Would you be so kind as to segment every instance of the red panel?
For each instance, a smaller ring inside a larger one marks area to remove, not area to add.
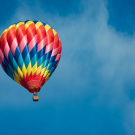
[[[15,31],[12,31],[12,32],[8,39],[8,43],[10,48],[11,48],[11,45],[13,41],[16,37]]]
[[[41,35],[38,35],[37,40],[39,44],[46,36],[46,32],[44,31],[46,30],[42,31],[43,32],[39,34]]]
[[[59,46],[59,39],[58,41],[54,43],[53,49],[60,47]]]
[[[23,24],[19,26],[16,30],[16,36],[18,39],[19,34],[24,30],[25,30],[25,25]]]
[[[34,23],[33,23],[29,25],[26,30],[27,35],[29,35],[34,28],[36,32],[36,28]]]
[[[30,42],[36,34],[36,30],[34,28],[29,34],[28,36],[27,34],[28,43],[30,43]]]
[[[49,36],[51,37],[47,38],[47,45],[48,45],[54,41],[54,37],[53,36]]]
[[[45,29],[44,25],[41,25],[37,30],[37,35],[38,37],[40,33],[41,34],[44,30],[45,31]],[[46,33],[47,32],[45,32],[45,33]]]
[[[1,43],[3,51],[4,51],[5,44],[7,43],[7,39],[8,38],[4,37]]]
[[[21,31],[20,32],[17,38],[18,44],[19,46],[20,44],[20,43],[25,35],[26,35],[25,29],[24,29]]]

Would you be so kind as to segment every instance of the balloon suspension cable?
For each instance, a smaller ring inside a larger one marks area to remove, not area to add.
[[[33,101],[38,101],[39,99],[39,98],[36,92],[34,92],[33,95]]]

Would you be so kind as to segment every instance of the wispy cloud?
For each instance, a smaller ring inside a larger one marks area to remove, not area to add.
[[[87,98],[89,98],[88,102],[96,107],[103,106],[103,105],[111,109],[116,108],[120,111],[125,128],[126,128],[127,134],[134,134],[135,117],[134,112],[135,112],[134,103],[135,95],[133,95],[131,101],[129,92],[135,89],[134,81],[135,79],[135,36],[130,36],[124,33],[117,32],[112,26],[108,25],[109,14],[108,13],[105,2],[101,0],[96,1],[98,2],[93,1],[81,2],[80,4],[83,9],[81,13],[76,15],[74,13],[69,15],[65,17],[61,17],[58,13],[54,14],[44,12],[40,2],[36,1],[35,5],[29,6],[25,5],[25,3],[21,2],[15,13],[9,21],[9,25],[15,22],[28,20],[37,20],[48,23],[51,26],[57,31],[62,42],[63,48],[62,53],[62,57],[58,67],[55,72],[47,83],[43,87],[39,94],[42,101],[39,103],[42,107],[43,104],[53,104],[52,101],[56,103],[63,102],[63,103],[70,102],[76,100],[79,102],[83,101]],[[7,105],[10,106],[23,106],[24,102],[27,103],[24,107],[31,105],[33,106],[29,99],[31,96],[30,94],[7,77],[6,78],[3,72],[0,68],[1,80],[0,84],[2,87],[3,91],[0,96],[0,101],[3,102],[3,106]],[[8,85],[6,85],[5,81],[8,81]],[[8,101],[13,100],[12,104]],[[2,32],[2,27],[0,27],[0,31]],[[4,101],[7,100],[8,102]]]

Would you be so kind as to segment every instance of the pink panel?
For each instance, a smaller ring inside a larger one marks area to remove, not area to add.
[[[46,36],[38,45],[38,53],[46,44]]]
[[[55,65],[58,66],[59,62],[58,60],[58,63]]]
[[[27,39],[26,35],[25,35],[19,45],[20,52],[22,53],[23,50],[27,43]]]
[[[11,47],[11,51],[13,55],[13,57],[15,52],[18,42],[17,44],[17,39],[15,38],[12,43]]]
[[[60,59],[61,54],[58,54],[55,60],[56,61]]]
[[[50,44],[46,46],[46,49],[45,54],[52,50],[53,48],[54,42],[50,43]]]
[[[36,44],[37,42],[37,35],[35,35],[28,45],[29,49],[29,53],[31,51]]]
[[[9,49],[10,51],[8,44],[9,43],[6,43],[4,49],[4,53],[7,59],[8,59]]]
[[[0,48],[0,63],[3,62],[4,62],[4,56],[2,50]]]
[[[53,56],[57,54],[58,52],[59,47],[55,49],[53,49],[51,56]]]

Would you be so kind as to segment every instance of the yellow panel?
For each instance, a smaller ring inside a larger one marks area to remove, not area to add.
[[[45,26],[46,31],[48,31],[51,27],[47,24]]]
[[[14,27],[15,29],[15,24],[11,25],[7,30],[7,32],[12,28]]]
[[[45,83],[48,81],[49,77],[45,79]]]
[[[25,64],[23,64],[22,71],[25,77],[26,77],[27,71],[26,66],[25,68]]]
[[[34,86],[31,86],[33,87],[31,87],[29,88],[34,89]]]
[[[18,67],[18,73],[21,77],[22,78],[23,78],[23,74],[19,66]]]
[[[46,82],[49,78],[49,75],[46,79]]]
[[[14,74],[13,75],[14,79],[17,83],[21,85],[19,80],[18,80]]]
[[[15,24],[11,25],[8,29],[9,30],[14,27],[15,27]]]
[[[46,77],[47,78],[49,78],[50,74],[49,72]]]
[[[20,77],[16,71],[14,70],[15,75],[18,80],[20,80]]]
[[[13,74],[14,79],[18,80],[19,82],[19,80],[15,74]]]
[[[42,69],[41,74],[41,76],[44,74],[47,67],[46,65],[46,67]]]
[[[54,36],[58,33],[53,29],[53,32]]]
[[[32,71],[31,66],[31,62],[30,62],[27,68],[28,75],[30,75],[31,71]]]
[[[44,25],[40,22],[37,22],[35,25],[37,30],[41,25]]]
[[[37,69],[37,61],[36,63],[32,68],[32,75],[34,75]]]
[[[43,64],[41,64],[37,69],[37,74],[39,74],[41,72]]]
[[[19,22],[15,27],[17,28],[15,30],[21,25],[25,23],[23,22]]]
[[[33,23],[32,21],[28,21],[25,25],[25,31],[27,29],[29,25]]]
[[[40,88],[37,86],[33,86],[31,87],[29,88],[31,89]]]
[[[49,71],[50,70],[46,70],[44,76],[42,77],[46,77]]]

